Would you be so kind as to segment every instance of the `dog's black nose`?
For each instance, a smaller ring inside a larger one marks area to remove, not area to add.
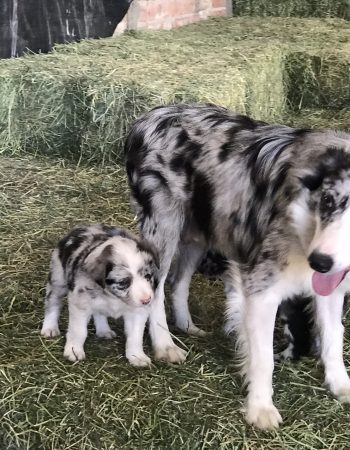
[[[310,254],[310,255],[308,259],[310,267],[314,270],[321,273],[326,273],[330,271],[333,265],[333,258],[328,255],[320,253],[319,253],[315,251]]]

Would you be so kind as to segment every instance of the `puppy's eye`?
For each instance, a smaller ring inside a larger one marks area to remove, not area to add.
[[[124,290],[130,287],[131,283],[131,279],[129,278],[124,278],[126,279],[118,280],[116,283],[118,289]]]
[[[148,281],[150,281],[152,279],[152,275],[148,273],[144,275],[144,278]]]
[[[105,281],[106,284],[110,286],[113,285],[117,287],[118,289],[123,290],[124,290],[130,287],[131,283],[131,279],[130,278],[120,279],[122,280],[108,279],[108,277]]]

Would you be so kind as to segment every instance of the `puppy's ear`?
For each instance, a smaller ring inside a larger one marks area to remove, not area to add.
[[[100,254],[96,255],[95,252],[87,257],[85,261],[84,268],[91,278],[104,289],[105,285],[105,281],[107,268],[112,265],[112,261],[113,247],[112,245],[107,245]]]
[[[152,255],[155,264],[158,269],[160,268],[160,262],[159,253],[156,247],[150,242],[144,239],[143,239],[138,242],[137,246],[140,251],[144,251]]]

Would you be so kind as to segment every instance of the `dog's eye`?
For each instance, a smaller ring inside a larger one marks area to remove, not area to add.
[[[148,281],[150,281],[152,279],[152,275],[148,273],[144,275],[144,278]]]
[[[107,278],[105,281],[106,284],[111,286],[113,285],[117,287],[118,289],[123,290],[127,289],[131,284],[131,279],[129,278],[127,278],[119,280],[111,279]]]
[[[117,287],[120,289],[124,290],[131,286],[131,280],[130,278],[126,278],[121,280],[120,280],[116,282]]]
[[[350,197],[346,196],[347,197],[343,198],[339,205],[340,209],[343,210],[346,208],[348,202],[348,198]]]
[[[322,211],[326,211],[329,212],[335,209],[335,202],[333,197],[329,194],[323,194],[321,198],[320,207]]]

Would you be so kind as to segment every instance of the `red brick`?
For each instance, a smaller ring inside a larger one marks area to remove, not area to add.
[[[226,16],[226,8],[216,8],[218,9],[213,9],[209,11],[209,16],[214,17],[222,16]]]
[[[162,29],[168,29],[205,19],[211,16],[225,16],[227,12],[226,9],[226,0],[133,0],[135,14],[129,13],[130,15],[132,26],[137,28]]]
[[[197,11],[209,10],[212,6],[212,0],[198,0],[197,3]]]
[[[226,9],[226,0],[212,0],[212,7],[215,8],[222,8]]]
[[[164,11],[165,15],[168,15],[175,18],[179,16],[196,13],[195,12],[195,1],[193,0],[163,0],[164,6]]]

